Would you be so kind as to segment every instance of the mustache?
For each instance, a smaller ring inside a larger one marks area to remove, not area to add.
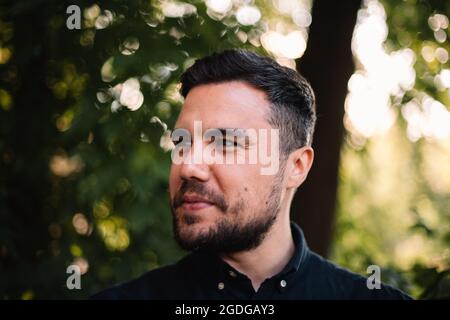
[[[172,202],[172,206],[175,210],[182,205],[183,201],[183,196],[187,193],[193,193],[204,197],[218,207],[221,211],[225,213],[228,209],[228,205],[223,196],[210,189],[203,183],[196,180],[183,180],[182,184],[180,188],[176,193]]]

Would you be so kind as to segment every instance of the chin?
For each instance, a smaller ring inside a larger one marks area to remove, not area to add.
[[[189,214],[183,216],[178,222],[178,229],[181,235],[186,236],[189,238],[196,238],[204,234],[209,233],[211,229],[215,227],[215,222],[196,215]]]
[[[209,228],[205,228],[200,226],[194,225],[189,226],[183,225],[179,230],[178,235],[179,243],[180,241],[185,244],[181,246],[187,249],[191,250],[192,245],[191,244],[195,243],[200,239],[205,237],[209,232]],[[186,244],[190,244],[186,247]]]
[[[184,214],[181,220],[180,230],[185,230],[191,232],[203,232],[207,231],[216,224],[215,221],[211,221],[211,220],[201,216],[193,214]]]

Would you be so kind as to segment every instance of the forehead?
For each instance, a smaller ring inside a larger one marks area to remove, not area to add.
[[[270,105],[265,92],[250,85],[244,82],[235,81],[221,83],[201,85],[192,89],[187,96],[176,124],[175,128],[184,128],[191,130],[194,125],[194,121],[202,121],[202,125],[204,129],[211,128],[271,128],[267,120],[270,110]]]

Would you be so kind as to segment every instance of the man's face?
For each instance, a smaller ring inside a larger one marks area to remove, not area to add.
[[[263,91],[256,89],[245,83],[237,81],[197,86],[189,92],[174,129],[183,128],[190,132],[192,144],[189,152],[183,152],[183,162],[179,164],[171,163],[169,186],[171,207],[174,220],[174,230],[176,239],[183,248],[190,250],[201,248],[222,252],[235,252],[247,250],[257,247],[273,224],[279,210],[282,191],[282,169],[276,175],[261,175],[261,163],[251,164],[247,155],[245,163],[194,163],[194,148],[200,144],[205,148],[212,141],[205,141],[204,136],[194,136],[194,121],[201,121],[202,133],[210,129],[261,129],[265,129],[270,132],[271,126],[267,120],[270,109],[270,104]],[[224,146],[220,153],[225,157],[241,154],[248,155],[249,151],[258,148],[258,137],[250,137],[246,143],[236,145],[225,136],[223,141],[214,141],[215,145]],[[270,138],[267,147],[270,151]]]

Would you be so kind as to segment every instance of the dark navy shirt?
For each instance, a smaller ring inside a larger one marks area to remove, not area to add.
[[[147,272],[139,278],[103,291],[93,296],[92,299],[158,299],[217,300],[221,299],[230,300],[236,299],[257,300],[276,299],[280,300],[305,299],[411,299],[408,295],[387,285],[382,284],[380,289],[369,289],[365,277],[346,270],[317,255],[309,249],[301,230],[296,224],[292,222],[291,229],[296,248],[295,253],[289,262],[281,272],[263,282],[256,293],[250,279],[227,264],[215,254],[201,250],[190,253],[175,264],[163,267]]]

